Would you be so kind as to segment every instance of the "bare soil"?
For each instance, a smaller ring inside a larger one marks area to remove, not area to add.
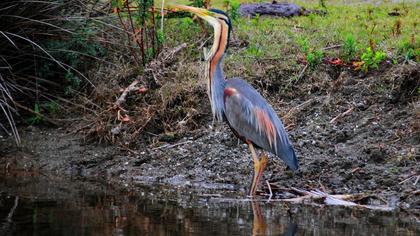
[[[288,130],[301,166],[297,172],[288,171],[281,160],[274,157],[270,158],[264,177],[273,187],[274,198],[294,197],[281,189],[292,187],[307,189],[320,189],[328,193],[341,194],[367,193],[375,197],[365,199],[365,204],[397,206],[401,210],[411,212],[419,218],[420,202],[420,154],[420,110],[419,94],[414,90],[419,86],[420,68],[410,65],[397,65],[364,75],[347,69],[328,66],[312,72],[297,81],[283,80],[284,71],[272,69],[266,73],[267,79],[265,83],[254,83],[258,90],[262,91],[282,118]],[[139,140],[135,149],[119,146],[86,142],[82,135],[72,133],[72,126],[67,129],[56,129],[37,127],[22,128],[23,149],[14,147],[13,139],[4,137],[0,141],[0,168],[13,174],[15,170],[30,173],[36,172],[83,178],[93,178],[128,186],[165,186],[175,191],[190,192],[201,195],[246,197],[251,180],[252,170],[251,156],[246,146],[239,142],[225,124],[213,124],[209,117],[198,121],[201,128],[187,132],[181,137],[172,140],[163,134],[157,137],[159,143],[147,144]],[[266,184],[261,184],[259,195],[269,192]],[[209,104],[200,104],[205,107]]]

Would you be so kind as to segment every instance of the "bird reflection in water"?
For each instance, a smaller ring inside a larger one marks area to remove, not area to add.
[[[263,236],[270,235],[269,231],[268,233],[267,231],[267,227],[268,228],[261,210],[259,203],[256,201],[251,201],[251,203],[253,214],[252,236]],[[285,231],[282,235],[283,236],[294,236],[297,230],[297,226],[295,223],[289,222]]]

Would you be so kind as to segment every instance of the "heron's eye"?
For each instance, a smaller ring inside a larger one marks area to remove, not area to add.
[[[228,26],[229,24],[229,23],[227,19],[223,17],[218,17],[218,19],[224,21]]]

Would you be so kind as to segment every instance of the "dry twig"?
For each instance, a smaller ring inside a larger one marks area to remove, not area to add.
[[[296,81],[300,80],[303,76],[305,72],[309,65],[307,63],[303,69],[302,69],[297,78]]]
[[[334,123],[339,119],[347,115],[353,111],[354,109],[354,107],[352,107],[350,108],[344,112],[342,113],[341,113],[335,117],[330,121],[331,124]]]
[[[339,45],[334,45],[322,48],[322,50],[325,50],[323,51],[327,50],[339,48],[343,46],[343,44],[337,44]]]
[[[192,141],[190,140],[187,141],[178,143],[170,145],[171,144],[167,144],[151,149],[153,150],[162,149],[166,149],[171,148],[182,145],[190,143],[192,143]]]

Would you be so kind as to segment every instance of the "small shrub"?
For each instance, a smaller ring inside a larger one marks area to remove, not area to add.
[[[208,8],[209,4],[210,1],[208,0],[190,0],[192,6],[202,8]]]
[[[349,61],[351,61],[355,56],[357,51],[357,47],[356,42],[353,35],[351,34],[350,34],[346,36],[343,46],[343,59],[348,62]]]
[[[155,29],[155,14],[152,10],[154,6],[154,0],[127,0],[123,1],[119,0],[111,0],[110,2],[114,13],[118,16],[121,27],[127,32],[127,42],[129,45],[134,44],[139,50],[130,49],[129,52],[134,59],[137,65],[140,65],[139,53],[141,58],[141,63],[143,66],[157,56],[157,55],[160,50],[160,46],[157,40],[157,32]],[[135,11],[132,10],[134,7]]]
[[[296,40],[297,43],[303,53],[305,53],[309,52],[309,44],[306,38],[300,37],[299,36]]]
[[[227,13],[231,20],[236,21],[239,17],[239,12],[240,2],[237,0],[226,0],[224,4],[225,4],[226,10]]]
[[[41,116],[41,111],[39,103],[35,103],[34,106],[34,114],[26,119],[26,122],[31,125],[37,125],[43,123],[44,120],[42,114]]]
[[[299,46],[301,51],[306,55],[306,60],[308,64],[311,68],[314,68],[321,63],[324,56],[322,51],[313,49],[309,46],[309,43],[307,39],[299,37],[296,41]]]
[[[311,68],[314,68],[321,63],[324,56],[322,51],[320,50],[315,50],[308,53],[306,57],[308,64]]]
[[[414,44],[407,40],[400,42],[398,49],[398,53],[403,56],[405,60],[413,60],[417,58],[415,57],[420,57],[420,48],[416,47]]]
[[[361,66],[362,71],[366,72],[370,69],[378,69],[380,63],[384,60],[385,60],[386,56],[385,52],[381,51],[374,51],[369,47],[368,46],[363,54],[362,53],[361,60],[363,64]]]
[[[69,39],[78,34],[77,29],[90,29],[83,16],[88,15],[87,1],[60,1],[56,0],[48,1],[4,0],[0,2],[0,16],[2,20],[0,24],[2,39],[0,43],[0,96],[4,99],[0,99],[0,128],[15,136],[16,143],[21,144],[15,123],[14,116],[27,116],[31,110],[29,123],[34,124],[40,123],[42,119],[40,104],[47,98],[54,96],[60,97],[67,82],[64,82],[66,73],[73,73],[82,78],[83,68],[75,69],[70,61],[79,60],[84,61],[83,66],[87,65],[85,55],[89,53],[80,48],[87,45],[87,41],[79,42],[79,46],[72,48],[62,46],[69,43]],[[64,43],[55,45],[51,42],[60,42]],[[75,17],[69,17],[73,13]]]
[[[101,46],[99,42],[91,40],[89,39],[96,37],[98,32],[95,29],[95,25],[86,23],[84,28],[82,28],[76,23],[66,23],[66,28],[75,28],[74,32],[65,38],[48,39],[45,44],[46,48],[50,51],[52,56],[56,59],[65,63],[73,69],[71,70],[67,70],[64,75],[65,83],[57,81],[63,85],[64,92],[66,96],[74,95],[74,91],[79,89],[81,87],[83,80],[82,75],[76,71],[85,71],[94,63],[88,59],[103,57],[106,53],[106,49]],[[42,62],[42,66],[37,73],[40,78],[45,78],[53,80],[56,76],[53,72],[58,70],[60,65],[49,60],[47,60]]]
[[[319,6],[324,9],[327,10],[326,1],[327,0],[319,0]]]
[[[49,102],[44,102],[41,106],[44,110],[50,114],[57,114],[61,111],[60,110],[59,104],[55,101],[47,101]]]
[[[251,18],[251,25],[255,27],[259,27],[260,21],[260,15],[258,14],[256,14],[252,20]]]

